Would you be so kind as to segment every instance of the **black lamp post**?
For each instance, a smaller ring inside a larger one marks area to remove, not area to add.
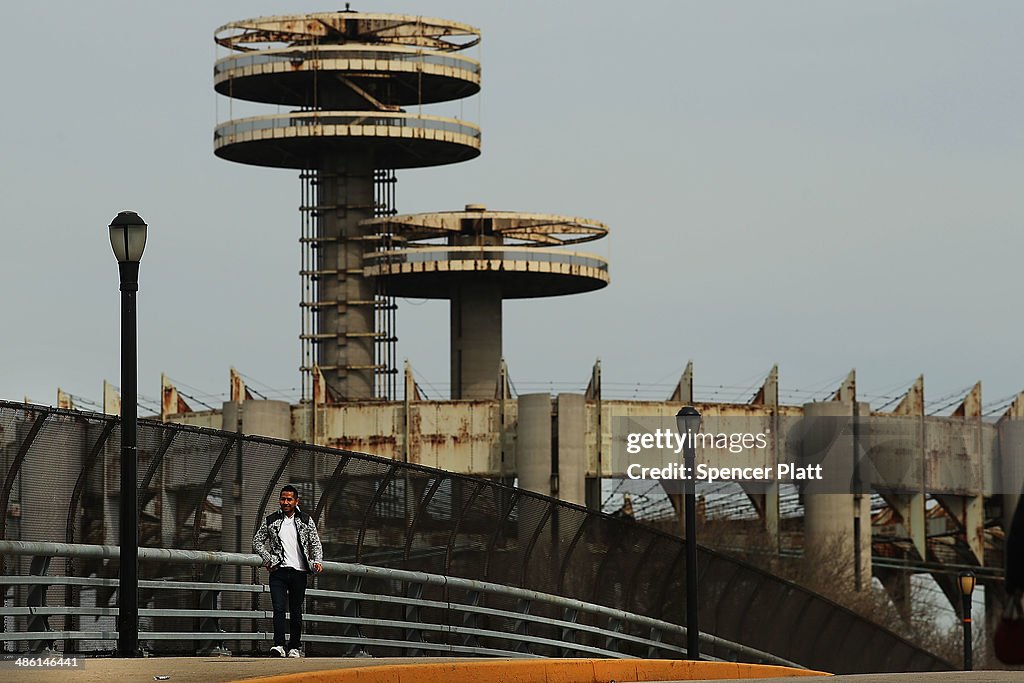
[[[976,584],[976,575],[970,570],[960,572],[958,580],[962,601],[963,647],[964,670],[968,671],[973,669],[972,619],[971,615],[972,605],[972,594]]]
[[[120,540],[117,657],[138,657],[138,527],[137,482],[137,339],[136,296],[138,289],[139,264],[146,243],[147,225],[136,212],[124,211],[118,214],[109,225],[111,245],[119,267],[121,299],[121,418],[120,507]]]
[[[701,415],[693,406],[683,406],[676,415],[677,429],[684,438],[684,489],[686,572],[686,618],[688,659],[700,660],[697,592],[698,594],[696,569],[697,563],[695,481],[695,448],[693,436],[700,431]]]

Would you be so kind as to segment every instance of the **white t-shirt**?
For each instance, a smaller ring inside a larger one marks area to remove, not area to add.
[[[290,518],[285,514],[280,530],[279,535],[283,545],[284,551],[284,557],[281,567],[290,567],[302,571],[306,571],[306,561],[299,548],[296,524],[296,516],[294,513]]]

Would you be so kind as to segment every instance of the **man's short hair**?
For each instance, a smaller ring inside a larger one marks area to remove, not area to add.
[[[282,495],[286,492],[291,492],[294,498],[298,499],[299,497],[297,489],[293,485],[288,484],[283,486],[279,494]]]

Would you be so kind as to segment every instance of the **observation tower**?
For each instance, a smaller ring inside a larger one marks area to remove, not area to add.
[[[364,226],[390,238],[390,245],[366,256],[365,274],[385,281],[388,291],[397,296],[450,300],[450,366],[452,399],[495,399],[502,355],[502,299],[557,296],[591,291],[605,286],[609,282],[607,261],[596,255],[553,248],[599,239],[607,235],[608,227],[596,221],[576,217],[488,210],[482,205],[470,205],[463,211],[405,215],[364,221]]]
[[[494,399],[501,374],[502,300],[588,292],[608,284],[608,262],[597,256],[560,248],[603,237],[609,229],[601,223],[576,217],[489,210],[473,204],[460,211],[397,216],[394,204],[395,170],[455,163],[475,158],[480,152],[480,128],[461,120],[423,114],[420,106],[466,98],[480,91],[480,63],[459,53],[479,43],[481,33],[472,26],[435,18],[347,11],[257,18],[229,23],[216,31],[215,42],[231,51],[214,65],[214,87],[218,93],[237,99],[292,108],[285,112],[229,120],[216,126],[213,149],[218,157],[241,163],[299,170],[301,182],[302,371],[304,400],[312,396],[312,370],[318,366],[335,400],[395,399],[395,296],[451,300],[451,399]]]
[[[302,352],[303,396],[309,396],[312,365],[318,364],[332,393],[343,401],[394,397],[394,300],[363,272],[363,259],[387,236],[369,235],[361,225],[362,220],[393,213],[395,170],[468,161],[480,154],[480,128],[465,121],[406,111],[404,107],[449,101],[473,95],[480,90],[480,62],[457,53],[480,42],[479,30],[461,23],[425,17],[344,11],[287,16],[264,17],[229,23],[216,30],[215,41],[233,53],[215,62],[214,88],[227,97],[293,108],[286,112],[230,120],[217,125],[214,135],[214,154],[233,162],[299,170],[302,183]]]

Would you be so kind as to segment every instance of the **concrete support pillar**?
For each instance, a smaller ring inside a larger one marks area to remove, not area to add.
[[[898,515],[915,550],[921,560],[927,560],[926,527],[926,501],[924,493],[916,493],[912,494],[884,494],[883,497]]]
[[[502,354],[502,305],[501,290],[497,283],[483,280],[470,285],[460,285],[452,294],[450,313],[451,398],[455,400],[463,399],[476,400],[495,398],[496,389],[500,374]]]
[[[565,501],[582,505],[586,505],[586,473],[587,469],[586,454],[586,407],[585,396],[578,394],[559,394],[557,398],[558,472],[558,497]]]
[[[552,496],[552,408],[550,395],[546,393],[519,395],[517,402],[518,414],[516,456],[516,470],[520,488]]]
[[[289,402],[273,400],[248,400],[243,402],[224,402],[222,408],[222,428],[226,431],[235,431],[252,436],[259,436],[287,440],[291,440],[291,408]]]
[[[804,560],[817,572],[820,583],[834,587],[846,586],[856,590],[859,563],[860,589],[867,589],[871,582],[871,533],[870,496],[850,493],[825,493],[813,482],[805,489]],[[852,482],[854,477],[854,439],[850,426],[853,413],[853,404],[844,400],[805,404],[804,413],[807,426],[803,435],[802,449],[805,461],[822,464],[823,472],[830,482]],[[854,541],[859,518],[859,547]],[[866,404],[860,411],[867,415]]]
[[[317,254],[318,286],[318,343],[317,361],[330,388],[346,401],[374,398],[375,331],[374,302],[376,292],[374,280],[363,276],[363,258],[366,251],[373,248],[363,238],[367,231],[359,226],[360,221],[373,217],[374,197],[372,156],[370,151],[352,151],[344,156],[326,160],[318,173],[317,193],[319,210]]]

